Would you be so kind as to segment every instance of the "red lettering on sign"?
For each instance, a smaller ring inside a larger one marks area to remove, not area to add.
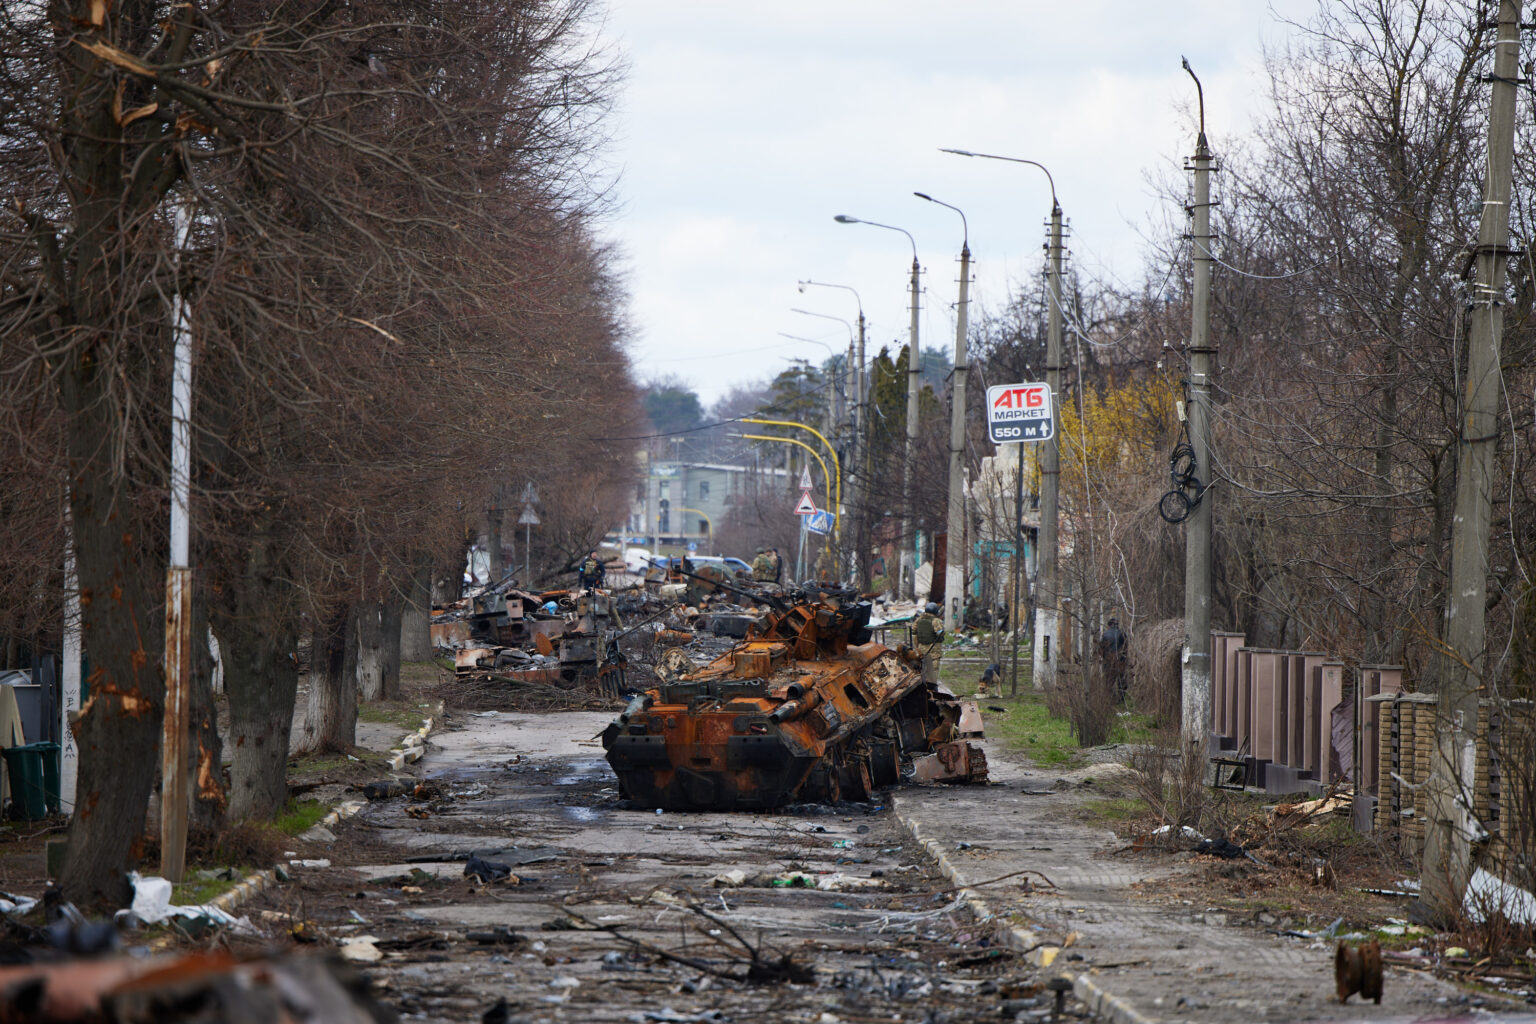
[[[1029,387],[1027,388],[1011,388],[1001,391],[993,402],[993,409],[1006,409],[1041,408],[1045,403],[1045,387]]]

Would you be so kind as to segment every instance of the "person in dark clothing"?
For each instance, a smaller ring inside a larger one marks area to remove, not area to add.
[[[773,574],[772,581],[777,584],[782,584],[783,572],[783,561],[776,547],[769,547],[769,553],[773,567]]]
[[[1118,703],[1123,703],[1126,697],[1128,684],[1127,661],[1128,638],[1120,629],[1117,618],[1111,617],[1099,641],[1099,651],[1106,681],[1111,688]]]
[[[942,644],[944,632],[942,619],[938,617],[939,607],[935,602],[928,602],[923,613],[914,620],[912,632],[915,648],[922,657],[921,674],[924,682],[937,684],[939,680],[939,671],[942,654]]]
[[[594,589],[602,584],[605,574],[605,567],[597,552],[593,550],[581,564],[579,571],[579,579],[581,590]]]

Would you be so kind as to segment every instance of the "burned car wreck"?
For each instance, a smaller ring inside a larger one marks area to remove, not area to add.
[[[922,680],[916,652],[874,642],[870,625],[871,606],[852,591],[826,588],[770,596],[772,610],[734,647],[704,666],[664,676],[661,685],[634,696],[601,736],[609,762],[618,777],[622,796],[643,807],[673,810],[767,810],[795,802],[867,801],[877,791],[911,777],[920,781],[985,782],[987,765],[982,750],[964,738],[981,733],[976,706]]]

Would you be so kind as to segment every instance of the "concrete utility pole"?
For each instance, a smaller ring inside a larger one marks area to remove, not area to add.
[[[913,520],[914,515],[915,457],[918,432],[921,362],[919,343],[919,311],[920,267],[914,246],[914,255],[911,269],[908,386],[906,422],[906,439],[903,462],[902,547],[900,554],[900,597],[907,600],[915,599],[916,537]]]
[[[963,228],[952,394],[949,461],[944,621],[946,630],[956,632],[963,626],[966,557],[967,552],[964,483],[968,309],[968,290],[971,254],[968,245],[968,222],[959,208],[920,192],[914,192],[918,197],[953,210],[961,216]]]
[[[1430,778],[1430,809],[1421,879],[1422,898],[1436,918],[1456,916],[1472,871],[1472,841],[1481,831],[1471,812],[1480,695],[1486,667],[1485,612],[1494,457],[1500,432],[1498,417],[1501,383],[1500,356],[1505,285],[1519,48],[1519,7],[1515,0],[1501,0],[1494,60],[1484,201],[1475,258],[1463,417],[1458,449],[1458,479],[1452,530],[1451,572],[1444,639],[1451,652],[1442,684]]]
[[[853,392],[850,410],[850,437],[846,453],[850,467],[861,466],[860,458],[867,446],[864,431],[866,413],[867,389],[865,361],[866,323],[860,296],[851,286],[805,280],[797,282],[801,294],[809,286],[837,288],[853,293],[858,309],[856,340],[850,358],[852,363],[851,386]],[[862,590],[868,584],[864,572],[868,538],[864,535],[865,473],[855,470],[848,475],[848,507],[860,510],[852,543],[843,546],[849,558],[848,567],[849,578],[857,582]],[[839,503],[838,530],[843,530],[844,507]]]
[[[1032,686],[1038,690],[1055,682],[1058,656],[1059,603],[1058,586],[1058,551],[1061,359],[1062,347],[1062,293],[1063,215],[1053,189],[1053,202],[1048,249],[1048,283],[1049,303],[1047,326],[1046,381],[1050,394],[1053,421],[1058,427],[1044,444],[1042,456],[1039,543],[1032,669]],[[1015,551],[1022,551],[1022,538],[1015,537]]]
[[[901,228],[840,214],[833,217],[838,223],[864,224],[902,232],[912,245],[913,256],[910,278],[910,302],[908,391],[906,441],[903,463],[901,537],[899,543],[899,575],[897,593],[898,599],[911,600],[914,596],[916,561],[916,537],[913,528],[913,507],[914,465],[918,427],[921,363],[919,344],[919,297],[921,268],[914,239],[910,233]]]
[[[1189,441],[1194,453],[1195,471],[1206,487],[1197,492],[1197,503],[1186,520],[1185,641],[1181,678],[1182,717],[1181,732],[1187,753],[1199,758],[1205,756],[1211,721],[1211,548],[1213,504],[1208,488],[1212,480],[1210,432],[1211,380],[1216,355],[1210,339],[1210,314],[1212,266],[1209,182],[1212,162],[1204,126],[1203,91],[1186,59],[1182,65],[1195,81],[1200,99],[1200,128],[1193,163],[1194,186],[1192,246],[1193,288],[1187,419]]]
[[[1037,161],[944,147],[939,151],[967,157],[999,160],[1033,166],[1045,173],[1051,189],[1053,203],[1048,251],[1048,285],[1049,299],[1046,362],[1046,374],[1056,431],[1043,445],[1039,540],[1034,633],[1032,685],[1038,689],[1055,679],[1057,659],[1058,598],[1057,593],[1059,480],[1060,388],[1062,333],[1061,271],[1063,250],[1063,217],[1050,170]],[[1017,622],[1014,623],[1015,649],[1011,671],[1013,677],[1012,690],[1017,690]],[[1015,565],[1022,558],[1022,525],[1015,530]],[[1017,485],[1018,497],[1016,516],[1021,518],[1022,482]],[[1015,605],[1020,588],[1015,584]],[[1022,475],[1022,453],[1019,468]]]

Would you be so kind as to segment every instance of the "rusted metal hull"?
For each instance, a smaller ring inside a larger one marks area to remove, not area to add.
[[[953,740],[962,714],[957,702],[921,680],[916,654],[868,642],[868,605],[848,607],[818,600],[793,605],[772,616],[761,631],[707,665],[635,698],[604,732],[603,741],[624,796],[642,807],[675,810],[766,810],[797,801],[869,800],[878,789],[894,785],[912,771],[913,758]]]

